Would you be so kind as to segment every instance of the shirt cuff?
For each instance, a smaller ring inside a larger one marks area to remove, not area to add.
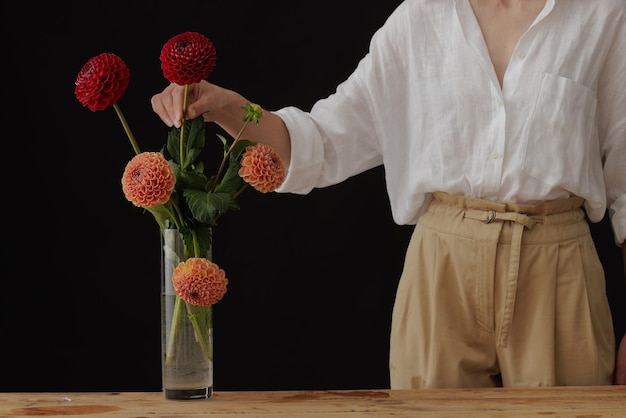
[[[307,113],[295,107],[287,107],[272,113],[279,116],[284,122],[290,134],[291,146],[291,152],[290,165],[285,179],[281,186],[275,191],[279,193],[285,193],[308,194],[315,186],[316,182],[320,175],[324,161],[323,148],[323,142],[320,134],[316,126]]]

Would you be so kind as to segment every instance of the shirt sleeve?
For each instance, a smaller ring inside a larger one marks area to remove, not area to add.
[[[275,112],[284,122],[290,134],[291,140],[291,160],[287,175],[283,183],[276,191],[280,193],[290,192],[300,194],[308,194],[315,186],[315,182],[310,178],[316,178],[320,176],[324,162],[324,154],[322,138],[318,130],[309,117],[307,113],[295,107],[287,107]]]
[[[623,245],[626,239],[626,76],[626,53],[626,10],[622,7],[623,12],[613,22],[615,27],[608,31],[613,33],[610,51],[606,55],[606,63],[603,68],[598,87],[598,131],[601,149],[604,162],[603,171],[607,195],[607,205],[613,228],[617,245]]]
[[[292,151],[290,166],[285,180],[277,192],[288,192],[302,194],[308,193],[314,188],[324,187],[339,183],[355,175],[382,164],[383,161],[379,118],[384,117],[376,109],[380,107],[381,95],[373,92],[384,89],[383,84],[395,79],[389,72],[394,67],[387,65],[397,58],[397,49],[398,37],[407,32],[399,29],[405,22],[406,6],[403,2],[391,15],[386,22],[372,37],[368,54],[360,60],[354,72],[343,82],[337,88],[333,94],[315,103],[310,112],[306,112],[294,107],[287,107],[273,112],[282,118],[290,134]]]

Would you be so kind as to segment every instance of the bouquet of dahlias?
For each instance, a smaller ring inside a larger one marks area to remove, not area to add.
[[[241,129],[237,137],[229,139],[219,135],[224,151],[221,164],[215,175],[209,176],[204,173],[204,164],[198,160],[205,143],[205,122],[201,116],[191,120],[184,120],[180,128],[171,128],[164,150],[156,152],[142,152],[118,104],[129,83],[129,69],[120,57],[111,53],[103,53],[88,60],[78,74],[75,84],[75,95],[80,102],[94,112],[114,107],[136,154],[128,163],[122,176],[122,187],[125,197],[136,206],[145,209],[153,215],[161,230],[176,229],[182,237],[185,249],[185,259],[173,271],[172,280],[176,295],[176,312],[181,316],[186,313],[196,329],[196,336],[206,335],[203,330],[210,322],[211,307],[224,296],[228,281],[223,270],[206,257],[211,245],[211,231],[220,216],[229,211],[238,209],[236,198],[249,185],[263,193],[274,191],[284,181],[285,169],[277,153],[269,146],[240,138],[249,122],[258,124],[263,112],[259,105],[246,104]],[[160,58],[164,77],[171,82],[185,86],[184,114],[185,116],[189,85],[205,80],[215,67],[215,48],[209,39],[197,32],[186,32],[173,37],[162,48]],[[208,357],[211,350],[208,341],[200,341]],[[173,319],[172,328],[179,321]],[[177,334],[173,328],[170,336]]]

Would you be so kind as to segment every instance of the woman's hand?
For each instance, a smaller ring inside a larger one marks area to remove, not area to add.
[[[244,107],[251,102],[236,92],[217,86],[204,80],[199,83],[188,86],[188,92],[186,118],[193,119],[201,115],[205,122],[213,122],[217,124],[234,138],[239,134],[245,113]],[[249,126],[245,132],[245,137],[253,141],[264,143],[274,148],[279,154],[286,168],[289,168],[291,153],[291,141],[289,133],[282,119],[274,113],[264,111],[258,126]],[[153,110],[168,127],[180,127],[184,118],[183,111],[185,87],[172,83],[161,92],[152,97],[151,102]]]
[[[237,101],[236,105],[239,114],[241,112],[239,107],[244,105],[246,100],[230,91],[209,83],[202,80],[199,84],[193,84],[188,86],[187,110],[187,118],[192,119],[202,114],[206,122],[216,121],[220,111],[229,105],[229,98]],[[180,127],[183,119],[183,111],[185,87],[172,83],[161,92],[153,96],[151,100],[152,108],[168,127],[174,126]]]

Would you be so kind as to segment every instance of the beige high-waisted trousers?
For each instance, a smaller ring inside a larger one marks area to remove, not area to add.
[[[393,311],[390,345],[390,376],[392,389],[457,387],[588,385],[611,384],[615,360],[615,339],[611,314],[606,294],[604,272],[581,207],[583,200],[578,197],[531,206],[493,202],[437,192],[417,224],[409,245]]]

